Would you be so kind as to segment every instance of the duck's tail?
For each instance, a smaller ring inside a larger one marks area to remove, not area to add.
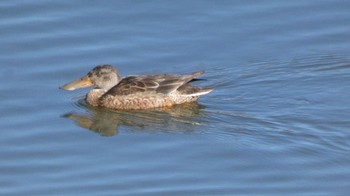
[[[214,89],[210,88],[202,88],[190,85],[188,82],[191,82],[195,80],[200,80],[195,78],[205,73],[203,72],[205,71],[198,71],[200,72],[195,72],[191,74],[185,75],[184,74],[183,79],[184,83],[176,90],[183,96],[185,96],[198,97],[205,94],[209,93]]]
[[[178,91],[179,92],[180,92],[182,96],[199,96],[209,93],[214,90],[211,88],[201,88],[194,86],[192,86],[188,84],[184,85],[181,86],[181,87],[177,89]]]

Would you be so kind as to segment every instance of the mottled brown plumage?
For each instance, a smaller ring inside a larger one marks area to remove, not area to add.
[[[87,94],[86,99],[88,103],[94,106],[100,106],[112,109],[143,109],[159,107],[169,107],[173,105],[196,101],[200,95],[206,94],[212,91],[211,87],[204,89],[190,85],[187,83],[205,72],[197,72],[186,75],[164,74],[154,75],[132,76],[121,78],[115,68],[109,65],[103,65],[96,67],[85,76],[80,79],[67,84],[59,88],[66,90],[74,90],[77,88],[82,88],[94,85],[97,86]]]

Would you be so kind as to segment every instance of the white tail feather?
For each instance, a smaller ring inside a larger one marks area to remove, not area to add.
[[[183,96],[199,96],[210,93],[210,92],[214,90],[210,88],[205,88],[207,89],[201,89],[200,91],[189,94],[183,94]]]

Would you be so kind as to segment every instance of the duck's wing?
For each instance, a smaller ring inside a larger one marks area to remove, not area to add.
[[[197,77],[205,72],[197,72],[190,74],[186,75],[164,74],[148,76],[133,76],[127,77],[123,79],[115,86],[109,90],[106,94],[113,95],[113,96],[118,95],[126,95],[143,92],[153,92],[167,94],[172,92],[176,90],[181,86],[187,83],[196,77]]]

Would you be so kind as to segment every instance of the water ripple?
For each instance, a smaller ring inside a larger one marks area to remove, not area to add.
[[[89,2],[80,0],[55,2],[44,0],[35,1],[14,0],[1,2],[0,65],[1,132],[0,147],[1,195],[117,195],[230,195],[234,194],[249,195],[345,195],[349,193],[350,171],[348,119],[350,119],[349,46],[349,1],[258,1],[253,4],[247,1],[155,1],[151,2],[113,1]],[[134,111],[114,111],[90,106],[83,100],[87,90],[72,92],[58,90],[58,86],[80,77],[94,66],[103,63],[116,64],[122,74],[186,73],[201,70],[207,71],[195,85],[215,88],[213,92],[200,98],[199,104],[178,106],[168,110]]]

